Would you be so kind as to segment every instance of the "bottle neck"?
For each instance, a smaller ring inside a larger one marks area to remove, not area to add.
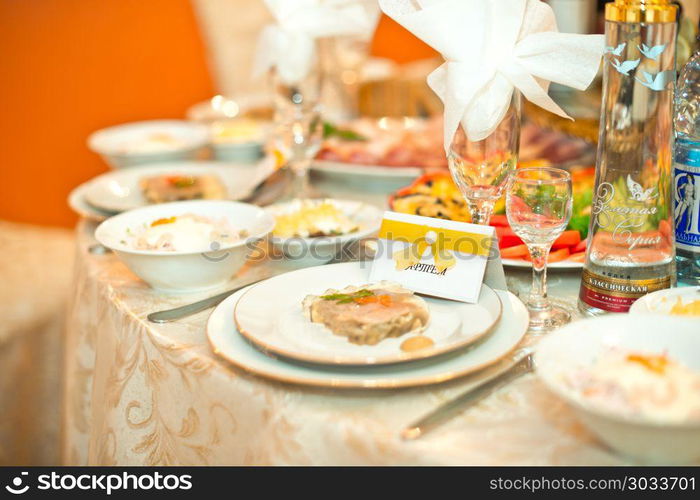
[[[671,0],[616,0],[613,2],[607,3],[605,7],[605,17],[606,21],[633,23],[665,23],[676,22],[678,13],[678,6],[669,2]]]

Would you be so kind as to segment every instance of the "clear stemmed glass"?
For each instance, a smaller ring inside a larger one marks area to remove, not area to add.
[[[294,183],[291,197],[301,199],[314,197],[310,186],[308,173],[311,162],[321,146],[323,125],[320,110],[322,83],[323,78],[318,57],[316,57],[307,75],[295,83],[286,83],[274,69],[271,76],[273,91],[275,116],[273,137],[275,149],[279,151],[294,174]]]
[[[488,224],[496,202],[506,191],[510,178],[516,167],[518,159],[521,115],[520,106],[520,94],[514,90],[509,108],[494,132],[481,141],[470,141],[460,124],[448,151],[448,162],[452,176],[465,199],[470,211],[472,223],[484,225]]]
[[[572,186],[570,173],[560,169],[544,167],[522,168],[516,171],[506,197],[506,211],[508,220],[515,234],[519,236],[527,246],[533,263],[533,277],[532,288],[526,304],[530,313],[530,330],[537,332],[547,332],[570,321],[570,313],[564,309],[552,305],[547,297],[546,276],[546,265],[550,249],[554,241],[565,229],[571,217],[572,205]]]

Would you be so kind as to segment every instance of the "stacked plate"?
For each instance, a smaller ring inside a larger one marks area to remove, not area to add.
[[[369,263],[353,262],[306,268],[280,275],[237,292],[219,305],[210,317],[207,327],[208,338],[215,353],[242,369],[252,373],[281,381],[314,386],[354,388],[391,388],[425,385],[447,381],[481,370],[510,354],[523,338],[528,326],[528,313],[521,301],[511,293],[483,286],[478,303],[469,304],[423,296],[430,313],[430,319],[422,335],[432,340],[432,346],[418,351],[404,351],[401,346],[410,333],[397,338],[387,338],[374,345],[358,345],[350,342],[343,336],[335,335],[322,324],[310,322],[303,310],[302,302],[307,295],[322,295],[329,289],[342,289],[350,285],[359,286],[368,284]]]
[[[236,201],[243,199],[250,195],[257,186],[273,172],[275,166],[265,161],[251,165],[208,161],[192,161],[152,164],[111,171],[82,184],[72,191],[69,196],[69,204],[76,213],[91,220],[101,221],[118,213],[145,206],[149,204],[142,191],[141,180],[148,178],[162,176],[183,176],[188,177],[213,176],[220,180],[226,193],[226,199]]]

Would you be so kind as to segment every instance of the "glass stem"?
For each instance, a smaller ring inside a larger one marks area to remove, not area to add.
[[[494,201],[490,200],[480,200],[482,199],[472,200],[468,200],[468,205],[470,212],[472,224],[488,225],[493,211]]]
[[[528,305],[534,309],[544,310],[550,307],[547,297],[546,272],[546,264],[550,249],[550,245],[530,245],[528,249],[532,258],[533,272],[532,287],[528,301]]]
[[[310,189],[309,172],[310,161],[303,159],[290,162],[290,167],[294,173],[293,188],[293,197],[300,199],[306,199],[310,197]]]

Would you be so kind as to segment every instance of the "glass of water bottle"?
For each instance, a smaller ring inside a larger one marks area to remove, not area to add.
[[[682,70],[678,80],[675,101],[675,139],[674,170],[672,186],[674,193],[674,208],[677,280],[680,285],[700,285],[700,49],[691,58]]]

